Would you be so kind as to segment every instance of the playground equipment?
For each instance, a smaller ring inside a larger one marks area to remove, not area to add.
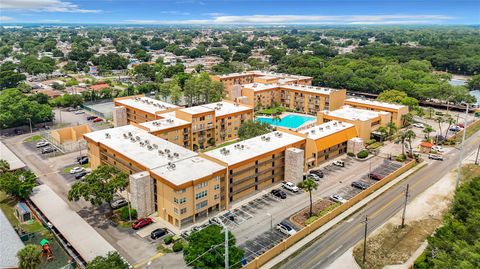
[[[42,256],[47,258],[47,261],[50,261],[54,259],[53,253],[51,247],[50,249],[49,241],[46,239],[42,239],[40,243],[40,244],[42,248]]]

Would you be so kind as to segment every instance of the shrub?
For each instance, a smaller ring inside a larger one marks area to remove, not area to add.
[[[173,237],[170,235],[166,236],[164,239],[164,243],[167,245],[171,244],[173,240]]]
[[[357,154],[357,156],[358,158],[363,159],[367,157],[368,157],[369,153],[368,155],[368,151],[364,150],[363,150],[361,151]]]
[[[400,154],[396,156],[396,161],[400,162],[404,162],[406,160],[406,156],[404,154]]]
[[[307,225],[308,225],[312,223],[318,219],[320,217],[313,215],[315,216],[310,217],[306,220],[305,220],[304,224]]]
[[[178,252],[183,250],[183,243],[180,241],[179,241],[175,243],[174,244],[172,248],[172,249],[174,252]]]
[[[128,206],[126,206],[121,208],[117,211],[120,216],[120,218],[124,221],[128,221],[130,218],[128,210]],[[136,209],[131,208],[130,212],[132,220],[135,219],[137,219],[137,213]]]
[[[365,143],[366,145],[370,145],[376,142],[376,140],[374,139],[368,139],[370,140],[366,140]]]
[[[356,155],[352,152],[348,152],[347,155],[348,156],[353,157]]]
[[[376,149],[383,145],[384,144],[380,142],[376,142],[371,144],[367,147],[370,149]]]

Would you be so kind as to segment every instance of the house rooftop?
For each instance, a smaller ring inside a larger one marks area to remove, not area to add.
[[[335,121],[330,121],[301,131],[299,131],[299,133],[304,134],[306,134],[309,139],[317,140],[319,139],[335,133],[340,132],[349,128],[354,128],[354,125],[350,123]]]
[[[324,111],[324,114],[327,115],[331,116],[345,119],[350,120],[359,120],[364,121],[374,119],[378,117],[382,114],[388,114],[388,112],[376,111],[354,108],[347,105],[346,105],[341,108],[336,110],[330,111]]]
[[[384,108],[397,110],[401,109],[405,107],[404,105],[390,103],[373,100],[357,98],[355,98],[351,97],[353,98],[348,98],[347,97],[346,102],[362,104],[380,107]]]
[[[153,114],[155,114],[166,110],[178,108],[180,107],[166,102],[147,97],[133,97],[131,98],[123,99],[119,99],[115,100],[116,102],[121,104],[127,106],[143,111]]]
[[[225,167],[217,163],[204,158],[198,156],[194,156],[189,158],[177,161],[151,170],[152,173],[178,186],[189,182],[198,179],[200,179],[221,171],[225,169]]]
[[[250,111],[253,113],[253,108],[239,103],[235,103],[223,101],[219,102],[202,105],[204,107],[215,110],[215,113],[216,117],[219,117],[236,113]]]
[[[148,169],[153,169],[168,164],[168,163],[192,157],[197,155],[196,153],[173,143],[155,136],[140,128],[130,125],[120,127],[107,129],[88,133],[84,135],[87,138],[103,145],[117,152],[147,168]]]
[[[264,135],[259,136],[236,143],[220,148],[203,153],[206,155],[224,162],[230,165],[236,164],[267,153],[283,148],[302,141],[305,139],[299,136],[279,131],[275,131]]]

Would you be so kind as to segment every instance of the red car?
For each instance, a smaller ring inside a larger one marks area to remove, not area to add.
[[[370,173],[369,176],[370,178],[378,181],[384,178],[383,177],[383,176],[373,173]]]
[[[132,228],[135,230],[142,228],[152,223],[153,222],[151,218],[142,218],[137,220],[132,224]]]
[[[92,121],[95,123],[100,122],[104,120],[101,118],[97,118]]]

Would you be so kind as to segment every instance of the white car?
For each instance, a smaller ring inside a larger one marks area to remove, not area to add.
[[[292,235],[296,233],[296,230],[288,224],[283,222],[277,224],[276,229],[282,233],[288,236]]]
[[[442,161],[444,160],[443,156],[434,154],[429,154],[428,158],[430,159]]]
[[[331,200],[335,202],[337,202],[342,203],[342,204],[347,202],[347,200],[341,196],[337,194],[333,194],[335,195],[332,195],[328,198]]]
[[[75,174],[83,171],[85,169],[82,167],[75,167],[70,170],[70,174]]]
[[[434,150],[434,151],[443,153],[444,151],[444,150],[441,146],[435,145],[433,147],[432,145],[432,150]]]
[[[41,142],[37,142],[36,145],[37,148],[45,147],[49,145],[50,144],[46,141],[39,141]]]
[[[75,111],[74,115],[75,114],[76,115],[83,114],[86,112],[82,110],[77,110],[79,111]]]
[[[294,192],[298,192],[299,190],[299,189],[296,185],[291,182],[284,182],[283,184],[282,182],[282,187],[290,191]]]
[[[307,178],[310,178],[314,180],[315,181],[320,181],[321,179],[318,175],[314,174],[309,174],[308,173]]]
[[[424,124],[420,123],[414,123],[413,126],[419,128],[423,128],[426,126]]]
[[[337,160],[333,162],[333,165],[341,167],[344,167],[345,165],[344,161]]]

